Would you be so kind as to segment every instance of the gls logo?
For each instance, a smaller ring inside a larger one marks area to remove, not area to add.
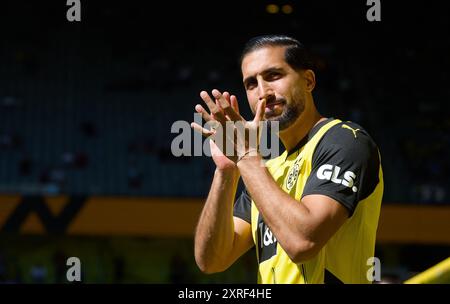
[[[351,188],[353,192],[357,192],[358,188],[354,185],[354,181],[356,178],[356,174],[351,171],[346,171],[344,174],[343,179],[339,179],[338,177],[341,169],[339,166],[334,166],[329,164],[325,164],[320,167],[317,172],[317,178],[323,180],[329,180],[337,184],[341,184],[344,186]]]

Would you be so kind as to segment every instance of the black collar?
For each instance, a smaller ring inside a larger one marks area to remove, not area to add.
[[[329,122],[335,119],[331,117],[324,120],[317,124],[308,132],[307,136],[306,136],[299,141],[290,151],[288,151],[287,157],[289,156],[300,149],[317,133],[320,128]]]

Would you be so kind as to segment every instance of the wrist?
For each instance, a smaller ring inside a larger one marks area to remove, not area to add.
[[[216,168],[215,171],[215,175],[220,176],[226,178],[235,178],[239,177],[239,171],[236,165],[235,167],[221,168]]]
[[[240,169],[245,166],[249,166],[247,165],[253,166],[256,164],[263,164],[262,158],[261,157],[259,153],[255,150],[256,151],[249,151],[239,158],[236,164],[238,168],[239,169]]]
[[[257,150],[253,148],[246,151],[242,154],[238,154],[236,162],[236,164],[238,163],[245,158],[258,156],[259,154]]]

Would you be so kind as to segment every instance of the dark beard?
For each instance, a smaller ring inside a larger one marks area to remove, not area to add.
[[[268,120],[270,121],[278,121],[279,123],[279,129],[280,131],[286,129],[294,123],[304,110],[304,103],[298,102],[297,103],[288,105],[287,103],[285,107],[285,108],[281,115],[279,117],[275,117],[271,119]]]

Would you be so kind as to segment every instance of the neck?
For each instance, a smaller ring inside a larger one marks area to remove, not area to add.
[[[279,132],[279,136],[283,144],[287,151],[290,151],[296,145],[309,133],[312,128],[320,122],[327,118],[322,117],[315,107],[314,103],[310,103],[311,107],[306,107],[303,112],[291,126],[286,129]]]

